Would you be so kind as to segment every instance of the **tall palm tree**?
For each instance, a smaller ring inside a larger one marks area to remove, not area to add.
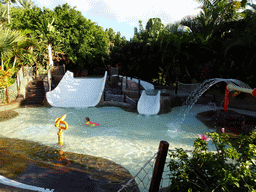
[[[2,25],[0,25],[0,51],[2,71],[4,69],[3,62],[4,53],[6,53],[12,51],[13,45],[17,42],[22,40],[23,39],[23,35],[18,31],[11,30],[6,28]]]
[[[6,18],[7,12],[5,6],[4,6],[0,4],[0,24],[5,22],[7,18],[7,16]]]
[[[9,8],[9,4],[12,3],[16,3],[16,0],[1,0],[1,2],[7,4],[7,11],[8,19],[8,23],[10,23],[10,19]]]
[[[26,9],[30,9],[34,6],[34,2],[30,0],[18,0],[18,1],[23,8]]]
[[[19,61],[22,56],[27,55],[31,55],[32,57],[33,58],[37,57],[33,51],[34,46],[35,47],[37,48],[39,46],[37,40],[33,37],[28,38],[24,32],[24,36],[25,36],[22,41],[16,42],[18,43],[14,45],[12,51],[12,56],[14,56],[13,68],[14,68],[17,61]],[[36,62],[35,59],[32,61],[35,62]]]
[[[201,3],[201,10],[200,14],[195,17],[186,17],[181,21],[181,25],[182,24],[189,27],[192,31],[192,33],[201,33],[206,41],[210,38],[211,38],[213,33],[217,30],[217,28],[221,23],[231,21],[237,20],[239,17],[238,9],[246,7],[247,0],[238,1],[228,0],[195,0],[200,3]]]

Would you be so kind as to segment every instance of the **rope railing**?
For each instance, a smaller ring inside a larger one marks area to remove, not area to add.
[[[165,141],[161,141],[159,147],[158,151],[149,159],[133,178],[124,185],[122,187],[118,192],[138,192],[136,191],[145,192],[149,191],[152,192],[159,191],[159,188],[162,188],[164,184],[163,184],[162,180],[164,171],[166,168],[165,164],[169,145],[169,143]]]
[[[7,87],[7,89],[5,88],[0,90],[0,103],[9,102],[16,100],[16,98],[18,94],[17,79],[11,86]],[[8,88],[8,92],[7,90]]]
[[[122,188],[118,190],[118,192],[129,191],[136,191],[138,190],[138,186],[142,185],[141,190],[148,190],[148,182],[152,179],[148,178],[147,179],[147,184],[143,183],[147,175],[148,177],[150,170],[145,169],[147,168],[145,167],[150,166],[150,168],[153,168],[153,164],[152,162],[157,155],[160,150],[160,148],[140,169],[137,174],[124,185],[123,186]],[[143,176],[139,176],[139,175],[144,172]],[[136,178],[139,182],[140,183],[136,183]],[[152,169],[151,170],[152,172]],[[134,188],[131,188],[132,187]]]
[[[5,89],[0,89],[0,103],[4,102],[5,100],[6,102],[6,89],[4,88]]]
[[[18,94],[17,83],[17,79],[12,85],[8,87],[9,100],[10,102],[16,100],[16,98]]]
[[[170,152],[177,151],[177,149],[168,149],[169,144],[165,141],[161,141],[160,143],[159,150],[141,167],[137,174],[124,185],[123,185],[121,189],[118,190],[118,192],[138,192],[136,191],[144,192],[148,192],[148,191],[152,192],[157,191],[162,192],[166,192],[171,184],[170,176],[171,172],[170,168],[168,167],[170,158],[171,157],[167,154]],[[184,152],[188,153],[192,153],[194,151],[192,150],[184,150]],[[212,151],[209,152],[217,153],[217,151],[210,150]]]
[[[177,91],[183,91],[187,93],[190,93],[199,86],[200,86],[200,83],[188,84],[183,83],[179,82],[178,81],[176,85]]]

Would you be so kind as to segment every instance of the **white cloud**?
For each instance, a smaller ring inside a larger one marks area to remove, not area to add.
[[[142,20],[144,28],[149,18],[159,17],[164,25],[178,21],[179,21],[184,17],[188,15],[194,15],[199,13],[200,9],[198,9],[199,5],[195,0],[131,0],[127,1],[121,0],[34,0],[41,5],[51,9],[59,5],[67,3],[72,7],[76,6],[76,9],[82,12],[85,17],[90,19],[94,22],[99,22],[99,26],[106,26],[111,27],[116,31],[115,29],[122,31],[122,35],[124,32],[129,33],[133,33],[133,28],[138,26],[138,21]]]
[[[85,13],[93,7],[94,3],[96,3],[100,0],[64,0],[65,2],[66,3],[67,3],[73,7],[76,6],[78,11],[79,9],[80,11]]]
[[[134,0],[126,1],[124,4],[124,1],[108,0],[103,0],[113,11],[116,17],[119,22],[128,22],[132,26],[137,25],[139,20],[146,22],[150,18],[157,17],[161,18],[163,23],[168,23],[179,20],[187,15],[194,15],[200,11],[196,8],[200,5],[193,0],[150,0],[144,1]]]
[[[43,7],[45,6],[47,8],[51,8],[51,9],[59,5],[59,4],[63,4],[66,3],[65,0],[53,0],[55,1],[51,0],[38,0],[34,2],[37,3]]]
[[[60,4],[67,3],[73,7],[74,6],[85,15],[92,15],[96,17],[100,17],[105,18],[111,20],[116,20],[119,22],[125,22],[132,26],[137,26],[140,19],[145,23],[150,18],[157,17],[161,18],[162,22],[165,24],[172,22],[177,21],[187,15],[193,15],[199,12],[199,9],[195,9],[200,5],[194,0],[131,0],[129,1],[119,0],[120,1],[114,0],[61,0],[36,0],[43,6],[50,7],[54,7]]]

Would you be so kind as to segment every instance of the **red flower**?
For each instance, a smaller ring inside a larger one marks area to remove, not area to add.
[[[199,138],[205,140],[203,141],[208,141],[212,139],[206,136],[208,135],[202,134],[204,135],[198,134],[197,135]]]

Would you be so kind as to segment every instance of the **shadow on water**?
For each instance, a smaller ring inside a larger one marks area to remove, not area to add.
[[[0,111],[0,122],[3,121],[5,121],[16,117],[17,115],[18,117],[18,113],[16,111],[12,110],[8,110],[6,111]]]
[[[112,161],[102,158],[68,152],[63,152],[60,147],[51,147],[42,145],[34,142],[17,139],[13,139],[0,137],[0,161],[7,162],[4,164],[0,164],[0,174],[6,177],[22,183],[39,187],[50,189],[54,189],[54,191],[90,191],[94,192],[103,191],[116,191],[121,188],[122,184],[130,180],[132,176],[126,169]]]

